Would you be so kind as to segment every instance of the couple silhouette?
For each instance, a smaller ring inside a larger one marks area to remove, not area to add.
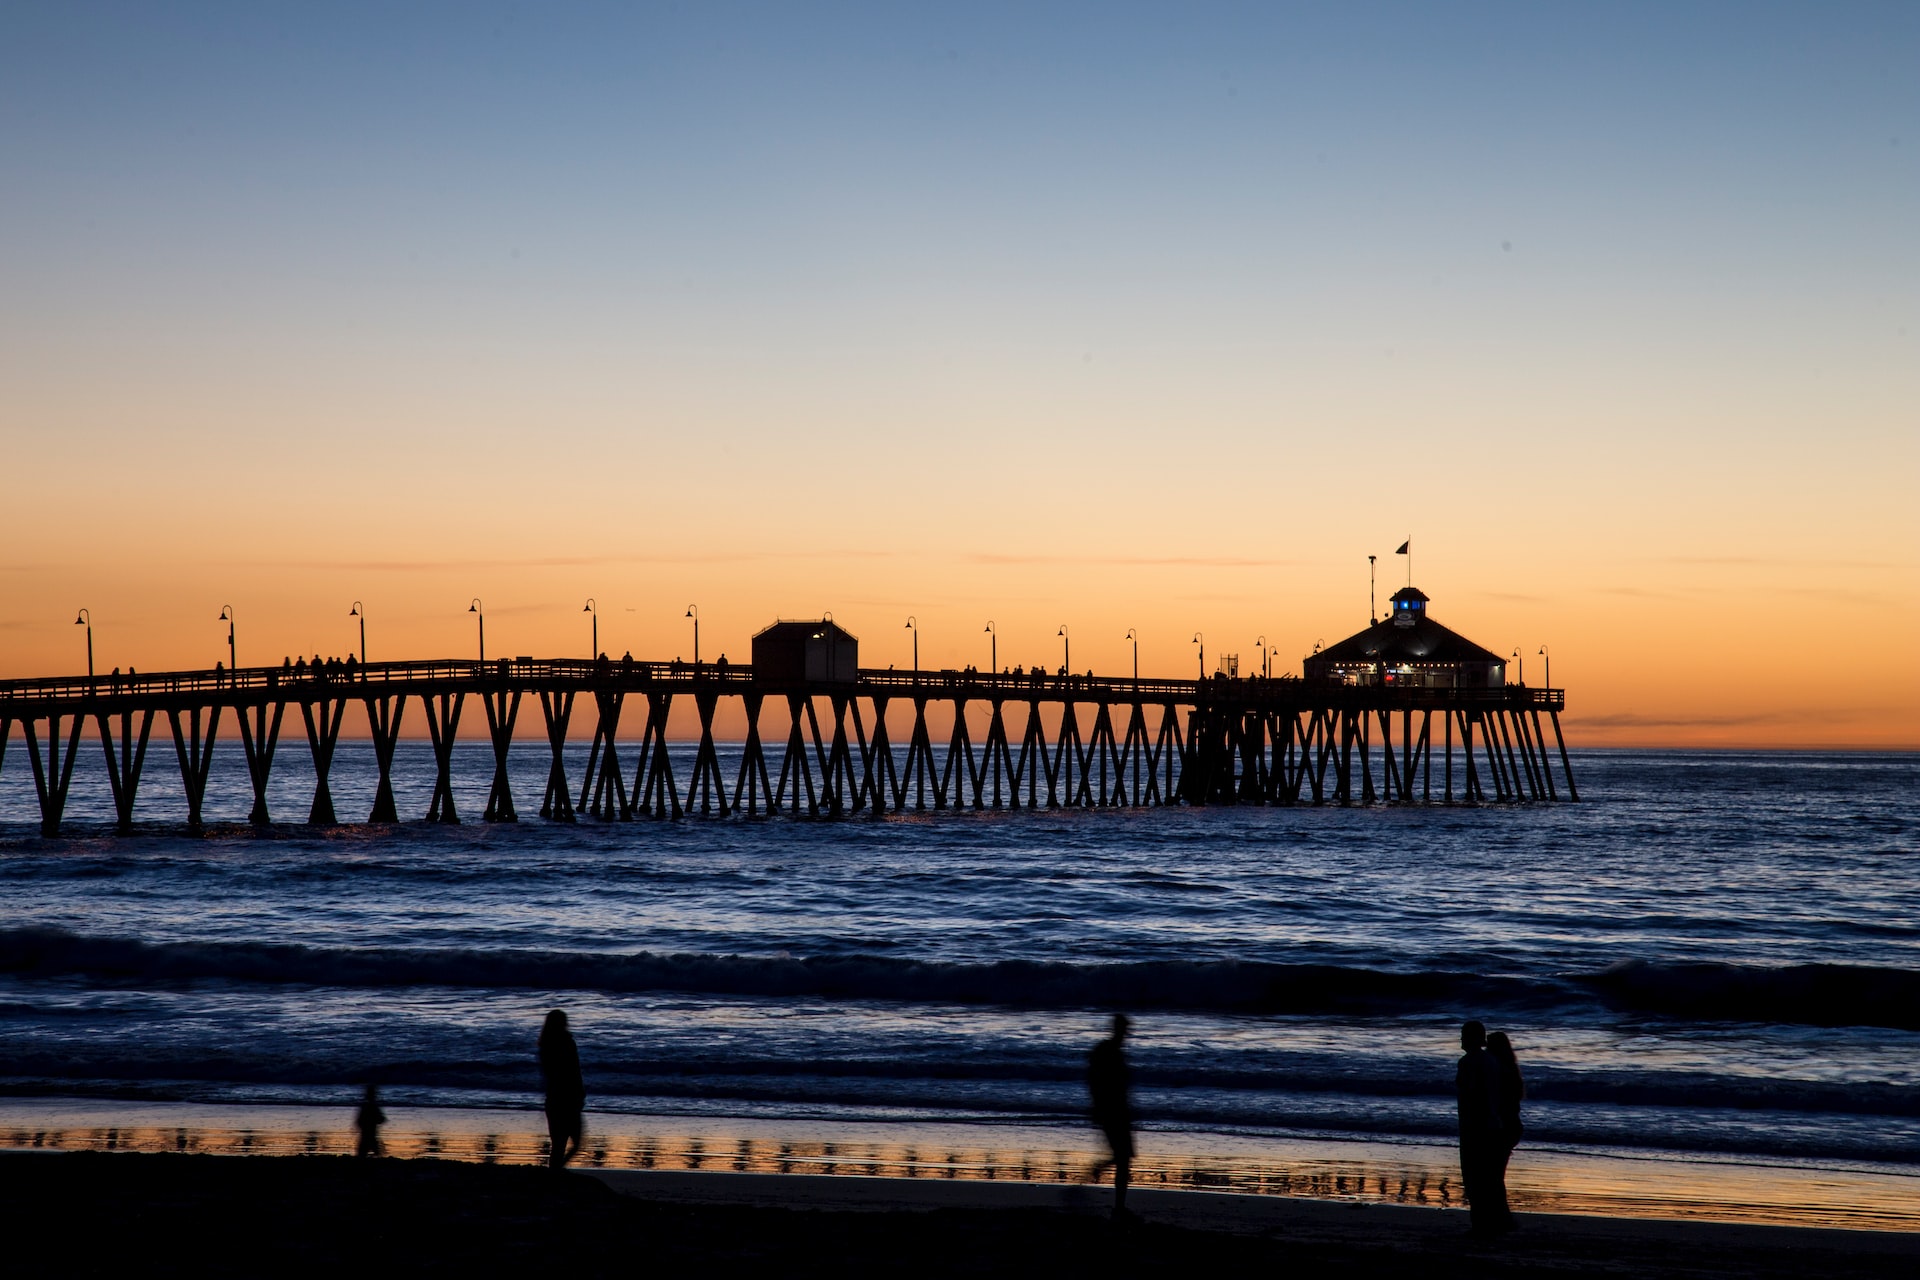
[[[1524,1133],[1519,1113],[1526,1089],[1511,1043],[1505,1032],[1488,1033],[1482,1021],[1465,1021],[1461,1031],[1462,1055],[1456,1067],[1460,1162],[1474,1233],[1485,1237],[1515,1230],[1518,1224],[1509,1206],[1505,1178],[1511,1155]]]

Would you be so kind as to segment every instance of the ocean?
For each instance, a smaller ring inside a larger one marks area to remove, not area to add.
[[[1130,1013],[1143,1160],[1159,1150],[1218,1181],[1287,1177],[1348,1150],[1358,1171],[1430,1170],[1443,1203],[1458,1023],[1474,1016],[1513,1037],[1529,1085],[1522,1167],[1658,1170],[1669,1186],[1704,1185],[1733,1168],[1787,1190],[1815,1182],[1920,1226],[1920,756],[1586,750],[1574,756],[1582,803],[1505,807],[1103,809],[743,820],[248,828],[245,761],[223,744],[208,788],[208,834],[189,838],[168,743],[155,741],[133,836],[113,836],[104,769],[83,754],[61,839],[43,840],[23,749],[0,772],[0,1143],[96,1142],[102,1132],[311,1133],[369,1082],[443,1152],[484,1131],[496,1157],[538,1158],[536,1035],[547,1008],[568,1009],[585,1063],[591,1127],[637,1164],[735,1139],[798,1159],[885,1172],[881,1151],[996,1151],[985,1176],[1038,1152],[1092,1151],[1084,1119],[1084,1058],[1113,1010]],[[331,780],[341,814],[367,813],[375,786],[371,746],[342,742]],[[283,821],[304,818],[312,777],[298,741],[281,746],[271,802]],[[427,746],[403,742],[395,771],[402,814],[423,815],[433,771]],[[486,744],[460,745],[454,782],[463,814],[478,817],[492,768]],[[532,814],[546,774],[544,746],[513,755],[519,810]]]

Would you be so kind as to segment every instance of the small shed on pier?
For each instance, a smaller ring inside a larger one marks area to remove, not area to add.
[[[1504,686],[1505,662],[1499,656],[1432,619],[1427,613],[1429,597],[1410,585],[1391,596],[1392,611],[1387,619],[1372,622],[1367,629],[1307,657],[1302,665],[1305,679],[1345,684],[1440,688],[1494,688]]]
[[[756,681],[779,683],[818,682],[852,683],[856,679],[858,666],[858,639],[828,618],[817,620],[780,620],[758,632],[752,639],[752,661]]]

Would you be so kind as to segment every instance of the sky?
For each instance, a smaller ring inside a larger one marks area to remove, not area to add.
[[[1379,556],[1379,604],[1411,574],[1446,624],[1565,686],[1574,745],[1920,747],[1920,64],[1920,6],[1895,4],[792,5],[14,4],[0,26],[0,679],[83,670],[86,606],[101,667],[201,668],[227,656],[221,606],[232,605],[242,663],[352,649],[362,601],[372,659],[472,654],[479,597],[493,654],[586,655],[594,598],[603,650],[691,658],[690,604],[700,608],[702,656],[741,659],[762,624],[832,612],[872,666],[909,665],[915,618],[924,667],[986,664],[991,619],[1002,663],[1059,664],[1065,624],[1076,669],[1127,672],[1136,628],[1143,675],[1183,675],[1227,652],[1254,666],[1264,640],[1281,670],[1367,623],[1369,554]]]

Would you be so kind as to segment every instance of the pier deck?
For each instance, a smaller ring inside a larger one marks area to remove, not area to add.
[[[1176,680],[861,668],[850,681],[762,681],[749,665],[517,658],[250,668],[0,681],[0,769],[17,721],[30,762],[45,835],[58,834],[84,729],[90,720],[103,750],[120,830],[131,830],[136,795],[154,722],[164,716],[184,782],[189,830],[203,827],[202,800],[221,723],[237,724],[255,798],[250,821],[268,823],[267,785],[287,708],[298,707],[317,780],[308,823],[337,822],[328,776],[348,703],[364,706],[380,778],[369,822],[399,822],[391,785],[394,751],[409,703],[421,703],[437,772],[426,821],[455,822],[451,753],[467,701],[481,702],[496,763],[484,821],[518,820],[506,763],[524,698],[536,698],[552,762],[539,813],[552,820],[781,814],[836,816],[950,808],[1554,802],[1579,799],[1559,720],[1565,692],[1516,686],[1477,689],[1348,685],[1287,678]],[[666,729],[675,698],[692,701],[701,727],[688,778],[682,787]],[[723,777],[712,727],[722,700],[737,700],[747,728],[733,779]],[[569,781],[564,748],[583,694],[595,724],[577,796]],[[645,707],[634,769],[621,764],[621,722],[630,699]],[[784,710],[785,745],[769,752],[760,727],[769,700]],[[913,707],[904,755],[890,738],[889,709],[895,702]],[[953,727],[938,749],[928,728],[927,707],[945,705]]]

